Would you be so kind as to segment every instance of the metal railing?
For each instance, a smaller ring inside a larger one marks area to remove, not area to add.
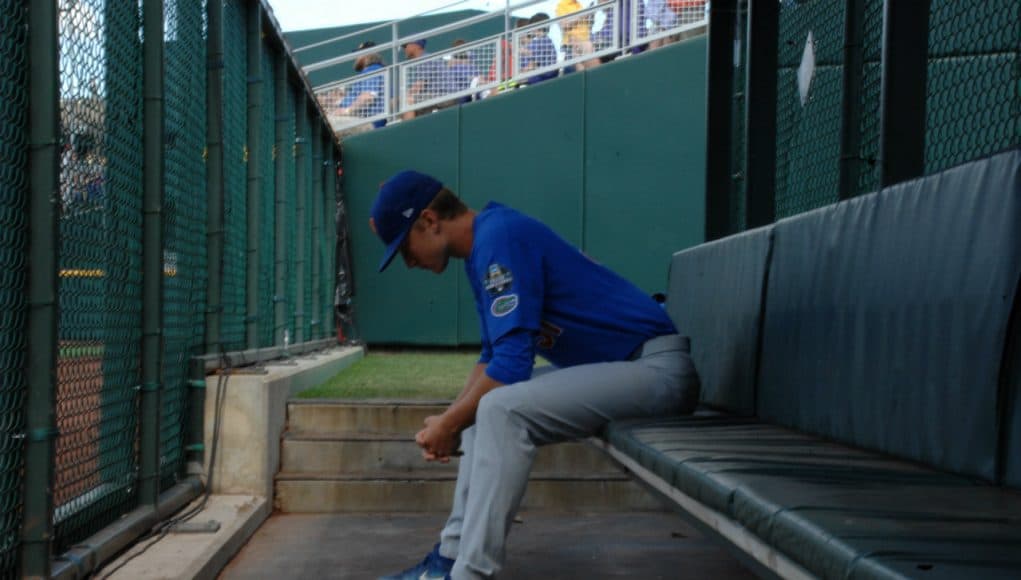
[[[532,22],[513,15],[542,2],[535,0],[513,3],[508,0],[502,9],[477,15],[425,31],[400,36],[399,27],[408,19],[379,24],[296,49],[295,53],[347,40],[364,38],[368,33],[389,27],[389,41],[303,66],[304,72],[310,73],[348,64],[360,72],[353,77],[328,82],[313,88],[336,133],[347,136],[426,112],[482,98],[503,90],[523,87],[591,66],[614,56],[632,54],[707,25],[707,0],[605,0],[578,11]],[[456,34],[470,39],[460,45],[402,60],[400,52],[405,45],[438,36]],[[470,38],[476,26],[501,18],[502,32],[482,38]],[[368,60],[378,64],[370,69],[362,65]],[[389,64],[383,63],[383,55],[389,55]]]

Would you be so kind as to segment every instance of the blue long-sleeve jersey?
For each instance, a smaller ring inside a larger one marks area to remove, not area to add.
[[[589,258],[539,221],[497,203],[490,203],[476,216],[473,227],[473,248],[464,265],[473,291],[481,325],[482,351],[480,362],[487,363],[486,374],[505,385],[530,379],[535,353],[559,367],[624,360],[648,338],[677,332],[662,307],[630,282]]]

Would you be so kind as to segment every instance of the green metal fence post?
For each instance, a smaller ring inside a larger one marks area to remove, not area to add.
[[[246,151],[247,165],[247,254],[246,277],[246,346],[250,349],[258,348],[259,272],[259,228],[261,195],[260,186],[262,177],[261,154],[262,93],[263,89],[261,47],[262,15],[261,2],[257,0],[250,0],[247,14],[247,82],[247,147]]]
[[[209,1],[207,5],[207,132],[207,301],[207,308],[205,324],[205,352],[216,353],[221,349],[222,291],[222,274],[224,239],[224,199],[223,190],[224,178],[223,155],[223,76],[224,62],[222,1]]]
[[[323,240],[324,256],[324,269],[323,274],[324,296],[321,315],[324,337],[335,336],[333,310],[334,293],[336,280],[335,273],[334,259],[336,240],[333,224],[336,210],[334,201],[336,184],[336,173],[335,150],[332,133],[328,132],[324,136],[325,157],[324,164],[323,210],[321,219],[324,226]]]
[[[722,237],[730,233],[729,218],[733,137],[733,121],[731,117],[734,58],[734,45],[736,0],[715,0],[711,3],[708,30],[708,53],[707,60],[708,86],[707,109],[706,228],[706,239],[710,240]]]
[[[29,303],[26,346],[27,354],[26,380],[28,387],[26,407],[26,428],[22,542],[22,576],[28,578],[49,578],[51,569],[50,563],[53,535],[53,487],[56,426],[55,419],[58,313],[58,285],[60,140],[57,2],[53,0],[33,0],[25,3],[29,14],[28,32],[30,52],[28,99],[29,121],[28,147],[29,181],[28,217],[29,221],[28,291]]]
[[[885,0],[882,63],[880,127],[880,143],[881,185],[885,187],[920,176],[924,173],[925,157],[928,41],[928,26],[931,0],[908,2],[900,0]]]
[[[294,316],[295,331],[294,344],[302,343],[306,338],[304,334],[304,310],[306,306],[304,302],[305,248],[305,238],[307,234],[305,230],[305,203],[308,188],[306,172],[306,161],[308,142],[305,136],[308,119],[306,96],[302,93],[296,101],[295,108],[296,133],[295,138],[295,161],[296,181],[295,196],[296,232],[293,239],[296,247],[295,262],[295,293]]]
[[[312,221],[311,282],[312,286],[310,323],[311,331],[310,339],[317,339],[323,337],[320,305],[322,288],[320,280],[322,260],[321,225],[322,221],[323,165],[322,161],[323,155],[321,123],[315,121],[312,125],[312,150],[313,182],[311,190],[312,204]]]
[[[164,32],[163,0],[143,0],[143,29],[144,33],[143,56],[143,212],[142,279],[143,291],[142,320],[140,420],[140,503],[157,507],[159,498],[162,344],[163,222],[162,209],[164,193],[164,158],[163,154],[164,128],[163,74],[164,64],[163,44]]]
[[[287,220],[285,217],[287,209],[287,164],[293,162],[293,136],[286,135],[291,112],[287,106],[288,87],[287,74],[288,63],[285,54],[282,50],[277,56],[274,81],[275,103],[275,236],[274,260],[275,266],[274,299],[274,345],[283,345],[286,325],[287,266],[286,251]]]
[[[776,132],[776,122],[779,2],[771,0],[751,0],[748,26],[749,36],[747,51],[748,64],[744,114],[747,120],[745,128],[745,155],[746,160],[745,196],[746,228],[752,228],[772,223],[775,218]]]
[[[864,50],[864,20],[865,0],[847,0],[845,11],[845,36],[843,78],[841,134],[841,148],[839,172],[839,199],[848,199],[857,193],[862,158],[861,153],[861,102]]]

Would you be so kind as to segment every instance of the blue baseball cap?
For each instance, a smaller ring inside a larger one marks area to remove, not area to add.
[[[391,262],[421,213],[432,201],[443,186],[439,181],[425,174],[410,170],[405,170],[390,177],[381,187],[371,211],[372,222],[376,233],[387,247],[379,267],[379,272],[384,271]]]

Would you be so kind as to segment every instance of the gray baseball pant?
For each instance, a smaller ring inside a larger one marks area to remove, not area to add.
[[[530,380],[498,388],[483,396],[477,409],[475,425],[463,431],[461,441],[464,456],[460,459],[452,511],[441,535],[440,555],[457,560],[450,576],[455,580],[493,578],[501,568],[505,557],[505,540],[526,488],[537,447],[544,445],[592,436],[610,421],[617,419],[691,413],[699,400],[699,380],[690,356],[687,338],[675,334],[648,340],[633,360],[583,365],[560,369],[537,369]]]

